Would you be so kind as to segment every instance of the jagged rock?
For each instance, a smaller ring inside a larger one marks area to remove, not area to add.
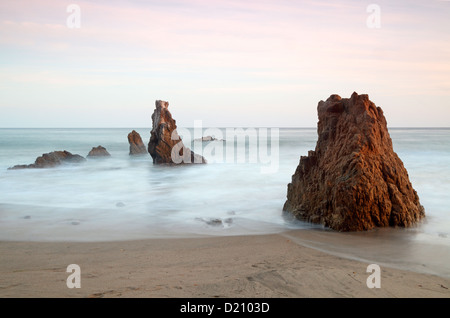
[[[86,159],[81,156],[76,154],[71,154],[70,152],[63,150],[65,151],[56,151],[44,154],[36,159],[34,164],[24,165],[17,165],[8,169],[19,169],[40,168],[49,168],[54,167],[60,165],[64,163],[77,163],[84,162]]]
[[[425,216],[424,207],[420,204],[418,195],[411,185],[407,171],[400,159],[394,151],[382,109],[369,100],[368,95],[360,95],[353,93],[350,99],[332,95],[325,101],[320,101],[318,105],[318,140],[314,151],[309,151],[307,156],[302,156],[291,182],[288,186],[287,197],[283,210],[290,213],[299,219],[321,224],[339,231],[356,231],[391,226],[409,227]]]
[[[103,147],[99,145],[98,147],[93,147],[92,149],[87,156],[88,158],[97,157],[107,157],[111,156],[107,150]]]
[[[140,134],[134,130],[128,134],[128,141],[130,145],[130,150],[129,155],[138,155],[147,154],[147,150],[141,138]]]
[[[152,116],[153,128],[152,128],[150,140],[148,146],[148,151],[153,159],[153,163],[157,164],[206,163],[206,160],[200,155],[196,154],[188,148],[184,146],[182,141],[176,130],[176,122],[172,117],[168,109],[169,103],[165,101],[158,100],[154,103],[156,107]]]

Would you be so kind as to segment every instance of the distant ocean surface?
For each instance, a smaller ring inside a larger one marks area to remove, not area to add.
[[[153,165],[150,155],[130,157],[127,136],[132,129],[0,129],[0,240],[37,241],[95,241],[198,236],[209,235],[239,235],[277,233],[293,229],[316,229],[321,227],[301,222],[292,222],[283,218],[282,208],[286,198],[287,185],[299,162],[299,158],[315,148],[317,129],[279,128],[278,149],[270,148],[275,169],[267,174],[261,168],[268,163],[235,160],[231,162],[213,162],[206,165],[170,166]],[[426,220],[415,228],[406,230],[389,230],[389,235],[397,237],[398,233],[405,233],[411,241],[443,248],[448,253],[450,245],[450,129],[411,129],[390,128],[389,132],[393,141],[394,149],[404,163],[426,213]],[[88,159],[86,163],[74,166],[62,166],[50,169],[6,170],[15,165],[33,163],[38,156],[56,150],[66,150],[85,157],[92,147],[103,145],[112,156],[106,159]],[[150,135],[150,128],[136,129],[146,145]],[[203,148],[214,142],[225,145],[226,141],[203,142]],[[194,147],[191,140],[182,138],[187,146]]]

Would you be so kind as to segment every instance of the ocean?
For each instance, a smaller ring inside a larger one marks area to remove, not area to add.
[[[411,229],[383,229],[361,233],[335,233],[316,225],[284,218],[281,210],[286,199],[287,186],[302,156],[315,148],[317,133],[315,128],[282,128],[218,129],[202,130],[199,135],[212,132],[218,140],[207,142],[196,142],[194,137],[199,137],[194,129],[179,129],[185,145],[196,151],[200,150],[208,161],[206,165],[199,164],[171,166],[153,165],[150,155],[129,157],[128,133],[135,129],[147,145],[151,128],[114,129],[0,129],[0,241],[106,241],[157,238],[287,233],[291,230],[309,230],[316,234],[316,239],[302,244],[339,254],[365,260],[378,260],[382,263],[408,264],[415,269],[450,276],[450,154],[450,129],[426,128],[389,128],[395,151],[404,163],[411,181],[425,209],[426,219]],[[102,144],[112,156],[108,158],[89,159],[81,165],[66,165],[49,169],[7,170],[14,165],[33,163],[38,156],[56,150],[65,150],[85,157],[92,148]],[[414,252],[405,253],[405,243]],[[429,257],[430,250],[439,255]]]

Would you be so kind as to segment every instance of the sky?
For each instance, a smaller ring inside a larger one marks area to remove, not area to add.
[[[283,0],[164,0],[158,1],[128,0],[69,1],[59,0],[1,0],[0,5],[0,128],[81,127],[117,127],[138,128],[151,127],[151,118],[156,100],[168,100],[171,113],[180,127],[192,127],[195,120],[201,120],[203,127],[317,127],[317,103],[335,93],[346,99],[354,92],[366,95],[383,110],[389,127],[450,127],[450,1],[426,0],[367,1]]]

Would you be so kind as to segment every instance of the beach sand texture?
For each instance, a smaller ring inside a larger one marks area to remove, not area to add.
[[[267,298],[334,297],[409,297],[450,297],[450,278],[381,266],[381,288],[368,288],[366,282],[370,274],[366,272],[369,263],[344,258],[303,246],[297,239],[307,241],[308,231],[292,231],[284,233],[265,235],[170,239],[153,239],[134,241],[80,243],[76,242],[0,242],[0,297],[24,298],[29,297],[67,297],[86,298],[99,297],[112,298],[121,297],[178,298],[219,297],[223,298],[236,297]],[[66,281],[70,274],[65,271],[69,264],[78,264],[81,269],[81,288],[67,288]]]

